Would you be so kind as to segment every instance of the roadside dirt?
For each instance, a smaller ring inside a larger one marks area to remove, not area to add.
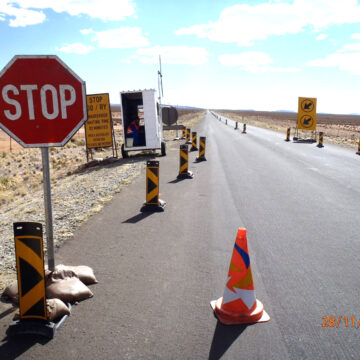
[[[360,116],[352,115],[317,114],[317,132],[324,132],[324,144],[326,147],[326,142],[348,147],[353,148],[357,151],[358,144],[360,136]],[[285,138],[286,130],[287,128],[291,128],[291,136],[293,136],[295,131],[297,120],[297,113],[277,112],[236,111],[220,110],[222,111],[217,110],[216,113],[233,120],[277,131],[283,132]],[[305,137],[309,137],[311,132],[306,131],[302,131],[300,136]]]

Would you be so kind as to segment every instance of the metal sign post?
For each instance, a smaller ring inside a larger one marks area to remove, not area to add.
[[[51,192],[50,173],[49,156],[48,147],[41,148],[42,154],[43,179],[44,189],[44,203],[45,207],[46,227],[47,252],[48,262],[48,267],[50,271],[55,271],[55,263],[53,233],[53,222],[52,211]]]

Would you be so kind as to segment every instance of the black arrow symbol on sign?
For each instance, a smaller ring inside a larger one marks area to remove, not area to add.
[[[309,124],[312,119],[310,118],[304,118],[304,125],[309,125]]]
[[[304,106],[304,110],[308,110],[311,109],[312,105],[311,101],[310,103],[306,103]]]

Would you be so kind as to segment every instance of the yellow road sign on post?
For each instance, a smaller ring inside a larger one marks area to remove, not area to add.
[[[113,136],[111,114],[109,94],[105,94],[101,94],[87,95],[87,99],[88,119],[85,124],[86,139],[87,149],[106,147],[113,147]]]
[[[316,130],[316,105],[317,99],[315,98],[309,98],[299,97],[298,102],[298,116],[297,127],[298,129],[307,130],[312,130],[312,131]]]

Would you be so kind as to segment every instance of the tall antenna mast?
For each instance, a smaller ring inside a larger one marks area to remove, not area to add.
[[[161,105],[161,99],[163,96],[163,89],[162,76],[161,61],[161,57],[159,54],[159,62],[160,70],[158,72],[158,82],[159,98],[159,102]]]

